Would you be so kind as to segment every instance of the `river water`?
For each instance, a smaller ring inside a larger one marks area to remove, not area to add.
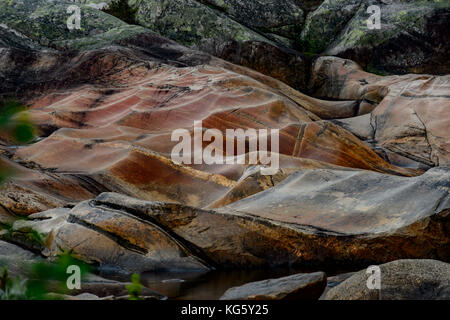
[[[306,272],[312,272],[318,270],[302,270],[294,269],[278,268],[276,269],[252,270],[229,270],[213,271],[206,273],[145,273],[141,275],[141,281],[143,285],[166,296],[170,299],[187,300],[218,300],[230,287],[240,286],[250,282],[283,277],[294,274]],[[346,271],[334,272],[327,273],[329,276],[342,273]]]

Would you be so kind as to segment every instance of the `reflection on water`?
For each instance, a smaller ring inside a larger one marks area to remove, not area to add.
[[[303,272],[298,270],[288,269],[271,269],[269,270],[239,270],[215,271],[207,273],[189,273],[185,274],[181,273],[174,274],[154,273],[144,273],[141,277],[141,281],[143,285],[162,294],[166,295],[170,299],[193,300],[217,300],[231,287],[243,285],[250,282],[258,281],[273,278],[277,278]]]
[[[258,281],[283,277],[295,274],[314,272],[322,269],[329,277],[351,271],[356,271],[360,269],[350,270],[319,268],[310,269],[274,268],[273,269],[253,270],[225,270],[197,273],[192,272],[182,273],[149,272],[141,274],[141,281],[144,286],[166,296],[170,299],[183,300],[218,300],[230,287],[240,286],[250,282]],[[100,275],[108,278],[124,282],[130,282],[130,275],[119,274],[113,270],[107,270],[103,268],[104,273]]]

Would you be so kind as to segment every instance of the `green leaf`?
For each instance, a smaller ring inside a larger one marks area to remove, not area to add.
[[[20,123],[15,127],[14,132],[14,136],[17,142],[22,143],[26,143],[32,141],[34,138],[34,128],[28,123]]]
[[[132,282],[131,283],[131,284],[126,286],[126,288],[129,294],[129,300],[141,300],[141,297],[140,297],[142,290],[143,286],[140,282],[140,275],[138,274],[133,274],[131,277]]]

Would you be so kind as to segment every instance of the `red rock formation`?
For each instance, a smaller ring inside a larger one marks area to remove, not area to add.
[[[317,96],[335,99],[352,100],[357,100],[361,102],[360,109],[365,105],[372,105],[373,111],[370,118],[362,118],[352,122],[344,121],[348,130],[358,132],[358,128],[365,127],[370,129],[368,136],[362,138],[370,140],[373,145],[384,150],[390,160],[394,163],[400,164],[405,162],[402,158],[427,166],[448,166],[450,162],[450,121],[449,117],[450,111],[450,76],[412,75],[382,77],[365,72],[355,63],[349,60],[331,57],[322,57],[317,60],[313,69],[312,92]]]
[[[317,109],[320,116],[328,105],[341,108],[342,102],[322,101],[304,96],[278,81],[245,68],[214,60],[211,64],[222,64],[229,69],[204,65],[180,68],[167,65],[142,65],[138,59],[132,64],[129,56],[124,57],[123,53],[111,52],[100,57],[93,53],[85,53],[76,59],[80,60],[78,67],[84,71],[88,64],[94,76],[90,84],[72,85],[68,88],[50,91],[29,101],[32,107],[30,113],[33,120],[44,132],[50,129],[54,132],[36,143],[16,151],[14,156],[30,166],[30,164],[77,180],[90,179],[97,189],[119,192],[145,199],[182,203],[200,207],[206,206],[223,197],[243,174],[246,165],[179,165],[172,162],[170,156],[172,149],[179,142],[171,142],[172,129],[187,128],[192,132],[194,120],[203,120],[203,128],[216,128],[225,134],[226,129],[280,129],[280,153],[284,155],[281,166],[291,163],[288,167],[303,168],[303,162],[290,161],[289,157],[314,159],[328,164],[403,175],[416,175],[416,171],[394,167],[381,158],[349,132],[327,121],[323,121],[311,112]],[[88,188],[74,196],[60,195],[69,202],[92,197],[92,191]],[[43,194],[55,194],[52,187],[44,184]],[[35,212],[41,209],[41,205],[21,212]],[[67,74],[79,74],[74,66]],[[13,209],[15,205],[5,202],[8,208]],[[323,167],[323,163],[317,163],[316,167]]]

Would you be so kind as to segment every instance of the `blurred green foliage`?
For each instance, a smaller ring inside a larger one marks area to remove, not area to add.
[[[0,104],[0,127],[1,133],[5,138],[9,138],[16,143],[20,144],[27,143],[31,142],[34,138],[35,132],[35,128],[31,123],[26,112],[26,107],[19,103],[11,100],[8,100]]]
[[[138,274],[133,274],[131,277],[131,284],[127,285],[126,288],[129,294],[129,300],[141,300],[141,294],[143,286],[140,281],[140,275]]]
[[[18,102],[11,100],[6,100],[4,101],[0,100],[0,141],[17,144],[24,144],[33,141],[36,133],[36,128],[32,125],[26,112],[26,107]],[[12,170],[3,166],[0,162],[0,184],[12,174]]]
[[[67,286],[67,280],[70,275],[67,272],[69,266],[75,265],[79,267],[81,272],[81,280],[92,272],[91,266],[75,258],[69,253],[65,253],[58,257],[56,261],[52,262],[39,262],[32,265],[30,279],[21,279],[20,277],[12,278],[9,275],[6,266],[0,274],[0,300],[54,300],[60,298],[60,295],[71,293]],[[142,300],[141,293],[144,286],[140,283],[140,274],[133,274],[131,277],[131,283],[126,286],[129,296],[129,300]],[[57,293],[51,295],[48,293]]]
[[[36,263],[31,266],[31,274],[30,279],[13,278],[9,277],[7,268],[3,269],[0,275],[0,300],[42,300],[57,299],[58,295],[54,295],[50,296],[49,293],[66,294],[70,291],[67,286],[67,279],[71,275],[67,273],[69,266],[75,265],[80,268],[81,276],[81,280],[91,272],[91,267],[85,263],[75,258],[69,253],[64,253],[58,257],[54,262],[40,262]]]
[[[91,272],[91,267],[85,263],[75,258],[70,253],[66,253],[59,256],[56,261],[51,263],[47,262],[35,263],[32,268],[32,280],[28,280],[27,285],[26,295],[28,299],[37,300],[44,300],[48,299],[47,294],[50,292],[54,292],[62,294],[67,294],[69,290],[66,283],[69,276],[70,276],[67,272],[69,266],[75,265],[79,267],[81,272],[81,279]]]
[[[51,262],[47,261],[37,262],[28,267],[27,279],[23,279],[19,277],[13,279],[9,276],[7,268],[3,268],[0,277],[0,300],[42,300],[55,299],[58,295],[49,296],[48,293],[67,294],[69,291],[67,281],[70,276],[67,272],[69,266],[78,266],[80,271],[80,281],[91,272],[91,267],[87,264],[73,257],[72,252],[64,252]],[[6,225],[2,225],[3,229],[8,231],[2,236],[8,238],[8,234],[14,239],[20,239],[27,242],[32,248],[34,243],[38,246],[43,245],[44,241],[42,235],[35,230],[28,230],[14,231],[12,226]]]

